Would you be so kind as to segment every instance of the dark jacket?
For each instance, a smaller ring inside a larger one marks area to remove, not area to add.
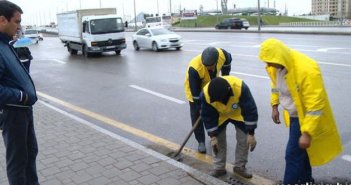
[[[16,106],[21,105],[28,106],[32,106],[37,100],[36,92],[34,84],[30,76],[24,67],[21,63],[13,48],[9,43],[11,39],[10,37],[0,32],[0,94],[0,107],[7,106]],[[22,100],[26,95],[28,96],[28,101],[24,104]],[[22,99],[21,98],[21,91],[22,93]]]
[[[240,112],[243,119],[242,121],[238,120],[230,119],[225,120],[223,124],[219,122],[220,114],[215,107],[214,107],[207,102],[205,96],[206,96],[204,92],[201,92],[200,96],[201,102],[201,116],[203,120],[204,124],[209,136],[215,136],[225,128],[229,122],[233,123],[246,133],[253,135],[255,130],[257,127],[258,114],[256,104],[250,91],[247,85],[242,81],[241,88],[236,91],[240,92],[235,92],[232,94],[241,94],[239,98],[238,104],[228,105],[233,107],[233,114],[240,106]],[[238,107],[233,106],[235,105]]]

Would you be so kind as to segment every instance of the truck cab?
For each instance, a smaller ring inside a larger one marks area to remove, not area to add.
[[[126,48],[126,45],[124,33],[125,30],[123,20],[115,15],[100,15],[98,16],[84,16],[82,19],[83,28],[82,35],[82,39],[84,44],[83,47],[83,53],[89,54],[90,53],[101,53],[107,51],[114,51],[118,54],[120,54],[121,50]]]

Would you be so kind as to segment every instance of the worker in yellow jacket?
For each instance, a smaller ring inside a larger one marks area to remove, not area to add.
[[[289,48],[282,42],[276,39],[272,38],[263,42],[260,49],[259,58],[266,63],[266,70],[272,82],[271,107],[272,105],[272,118],[276,125],[280,123],[278,107],[279,103],[283,108],[284,120],[286,124],[290,129],[288,142],[286,150],[286,165],[284,179],[284,184],[300,184],[308,182],[313,182],[311,166],[318,166],[323,165],[333,160],[342,150],[341,140],[336,125],[335,121],[324,86],[321,73],[318,64],[314,60],[303,54],[295,50]]]
[[[200,117],[200,94],[204,86],[212,79],[219,76],[220,74],[223,76],[229,75],[231,69],[231,65],[232,59],[231,54],[222,48],[208,47],[202,51],[203,52],[192,59],[189,64],[187,69],[186,76],[184,84],[184,89],[186,97],[189,101],[190,109],[191,122],[193,126],[198,118]],[[202,120],[200,118],[200,124],[195,128],[194,133],[195,137],[199,144],[198,147],[198,152],[202,153],[206,153],[205,136],[204,128]]]

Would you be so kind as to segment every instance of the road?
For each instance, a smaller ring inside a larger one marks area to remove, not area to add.
[[[122,56],[117,56],[112,52],[100,57],[85,58],[81,55],[70,56],[57,37],[46,37],[38,45],[34,45],[30,48],[35,59],[32,63],[31,74],[39,92],[69,103],[80,108],[71,111],[75,114],[91,120],[98,125],[152,148],[160,144],[162,139],[174,143],[180,144],[190,129],[190,118],[189,107],[184,95],[183,86],[187,65],[190,60],[208,46],[221,47],[232,53],[233,60],[231,74],[242,78],[249,86],[258,106],[259,114],[259,121],[256,135],[258,142],[256,150],[249,154],[249,160],[248,167],[257,174],[277,182],[282,179],[285,164],[284,153],[288,135],[288,129],[283,125],[276,125],[271,121],[270,94],[270,83],[265,71],[263,62],[259,61],[258,54],[260,43],[269,37],[275,37],[284,41],[291,47],[305,53],[319,62],[325,84],[343,142],[344,150],[342,154],[330,164],[313,169],[314,177],[317,181],[351,181],[351,116],[349,107],[351,103],[348,92],[351,92],[351,41],[350,36],[317,35],[271,34],[241,33],[177,32],[183,37],[185,45],[180,52],[175,50],[156,52],[149,50],[134,51],[131,42],[131,33],[126,33],[128,48],[122,51]],[[228,142],[228,163],[234,160],[235,131],[232,125],[227,128]],[[197,144],[193,136],[186,146],[196,150]],[[76,111],[82,109],[91,112],[87,113]],[[209,141],[207,137],[207,147],[210,151]],[[127,129],[120,124],[131,126]],[[98,114],[104,118],[96,119]],[[136,132],[133,128],[140,129]]]

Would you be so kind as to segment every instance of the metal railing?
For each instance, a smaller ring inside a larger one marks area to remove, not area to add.
[[[324,26],[332,26],[330,27],[337,26],[351,26],[351,22],[341,21],[318,21],[314,22],[296,22],[284,23],[280,23],[279,26],[309,26],[313,27]]]

